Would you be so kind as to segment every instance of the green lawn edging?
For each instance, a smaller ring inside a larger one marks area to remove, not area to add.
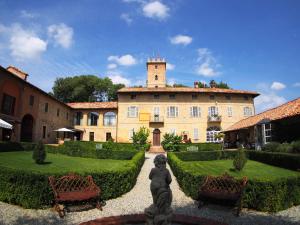
[[[266,211],[275,212],[281,210],[286,209],[294,205],[300,205],[300,173],[299,176],[293,177],[289,177],[271,180],[267,180],[250,179],[246,188],[244,196],[243,195],[244,206],[248,208],[252,208],[261,211]],[[192,161],[186,162],[179,159],[179,157],[183,157],[181,153],[168,153],[168,162],[181,188],[185,194],[197,200],[199,187],[203,183],[205,176],[210,174],[201,174],[196,171],[188,171],[184,169],[184,164],[186,163],[192,164]]]
[[[58,172],[54,173],[44,173],[33,171],[29,171],[1,166],[0,167],[0,201],[9,203],[19,205],[25,208],[40,208],[49,207],[53,201],[53,194],[48,182],[48,176],[53,175],[57,177],[67,174]],[[137,152],[123,169],[108,171],[110,170],[90,171],[83,171],[77,173],[83,176],[91,175],[96,183],[102,190],[101,198],[105,200],[115,198],[131,190],[136,183],[136,179],[145,160],[144,152]]]

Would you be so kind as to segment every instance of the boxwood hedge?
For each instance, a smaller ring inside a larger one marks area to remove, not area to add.
[[[36,145],[36,143],[30,142],[13,142],[7,141],[9,142],[2,142],[1,140],[0,145],[0,152],[20,151],[32,151]]]
[[[273,212],[285,209],[290,207],[294,205],[300,205],[300,176],[296,178],[292,177],[281,179],[277,179],[272,181],[266,180],[249,180],[243,199],[245,207],[250,208],[256,209],[262,211],[269,211]],[[203,182],[205,176],[198,174],[196,172],[188,172],[183,169],[182,165],[184,162],[179,158],[189,160],[191,156],[183,156],[183,154],[179,153],[168,153],[168,161],[171,168],[180,186],[185,193],[186,194],[196,200],[198,196],[198,191],[200,186]]]
[[[180,152],[184,152],[188,150],[188,147],[193,146],[197,147],[198,149],[198,151],[213,151],[220,150],[222,149],[222,145],[218,143],[188,143],[184,144],[179,144],[179,150]]]
[[[0,166],[0,201],[8,202],[9,203],[19,205],[25,208],[40,208],[49,207],[53,201],[53,194],[48,182],[48,176],[53,175],[57,177],[63,176],[64,174],[57,173],[53,174],[23,171]],[[101,198],[105,200],[118,197],[132,189],[136,182],[136,179],[144,162],[144,152],[138,152],[128,163],[127,167],[121,170],[111,171],[100,170],[102,171],[83,172],[79,174],[84,176],[91,175],[97,185],[101,188],[102,192]]]

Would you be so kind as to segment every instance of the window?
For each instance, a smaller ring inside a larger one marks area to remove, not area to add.
[[[155,75],[155,80],[158,80],[158,75]]]
[[[158,87],[156,84],[155,88],[159,88]]]
[[[198,140],[199,139],[198,128],[194,128],[194,140]]]
[[[202,116],[201,115],[201,108],[196,106],[192,106],[194,107],[190,107],[190,117],[195,118]]]
[[[213,95],[211,95],[209,96],[211,100],[214,100],[215,98],[215,96]]]
[[[106,135],[106,141],[108,141],[112,140],[112,137],[111,132],[107,132]]]
[[[198,98],[198,95],[196,94],[192,94],[192,99],[194,100]]]
[[[97,126],[98,118],[99,118],[99,114],[96,112],[90,112],[88,115],[88,126]]]
[[[244,96],[244,100],[249,100],[249,97],[248,96]]]
[[[34,105],[34,96],[32,95],[30,95],[29,101],[29,105],[32,106]]]
[[[134,134],[134,129],[130,129],[129,132],[129,140],[131,140]]]
[[[227,107],[228,117],[232,117],[232,107],[228,107],[228,109]]]
[[[177,129],[173,128],[171,129],[170,130],[170,134],[172,134],[176,135],[176,130]]]
[[[272,124],[270,123],[265,124],[261,125],[263,126],[264,134],[264,143],[266,144],[272,141]]]
[[[167,108],[167,117],[171,118],[178,117],[178,107],[172,106],[171,106]]]
[[[60,113],[60,109],[57,109],[57,117],[59,117]]]
[[[115,126],[116,124],[116,113],[112,112],[106,112],[104,115],[104,126]]]
[[[212,106],[208,108],[208,112],[209,116],[213,116],[218,115],[218,108],[214,106]]]
[[[244,116],[252,116],[252,108],[248,107],[244,107]]]
[[[136,94],[132,94],[134,95],[131,95],[131,99],[136,99]]]
[[[3,113],[7,115],[14,115],[14,111],[16,99],[15,97],[5,94],[3,94],[2,107],[2,111],[1,109],[2,113]]]
[[[229,95],[224,96],[226,97],[226,100],[231,100],[231,96]]]
[[[44,140],[46,137],[46,126],[43,126],[43,129],[42,136]]]
[[[48,103],[45,103],[44,111],[47,112],[48,112]]]
[[[134,106],[132,106],[128,107],[127,117],[128,116],[130,118],[136,118],[138,115],[138,107]]]
[[[157,67],[159,66],[155,65],[155,69],[159,68]]]
[[[154,94],[154,99],[159,99],[159,94]]]
[[[160,112],[159,107],[154,107],[154,117],[155,115],[159,116]]]
[[[94,141],[94,132],[89,132],[89,141]]]
[[[175,99],[175,94],[170,94],[169,97],[169,99]]]
[[[81,125],[82,117],[82,112],[76,112],[74,119],[74,125]]]
[[[207,136],[206,141],[209,142],[213,142],[211,143],[218,142],[218,138],[217,140],[216,135],[217,134],[220,132],[220,128],[218,127],[209,127],[207,130]]]

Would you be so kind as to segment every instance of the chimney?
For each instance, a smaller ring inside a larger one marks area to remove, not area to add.
[[[198,82],[194,82],[194,88],[198,88],[199,86],[198,87]]]
[[[7,67],[7,71],[8,71],[12,73],[22,79],[26,81],[27,81],[28,74],[26,73],[25,73],[17,68],[13,66],[9,66]]]

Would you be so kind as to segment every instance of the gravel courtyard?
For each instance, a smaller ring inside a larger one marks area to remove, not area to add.
[[[39,210],[24,209],[19,207],[0,202],[0,225],[11,225],[24,224],[28,225],[53,224],[62,224],[71,225],[98,218],[108,216],[141,213],[152,203],[152,199],[150,189],[150,181],[148,177],[150,170],[154,167],[153,160],[156,155],[146,153],[146,159],[138,178],[135,187],[128,193],[116,199],[108,200],[102,211],[95,209],[79,212],[69,212],[64,219],[60,219],[57,213],[51,209]],[[300,206],[294,207],[274,214],[270,214],[249,210],[243,209],[240,217],[235,217],[233,214],[233,208],[211,205],[205,206],[199,211],[195,202],[195,201],[188,197],[181,191],[173,174],[171,172],[172,178],[171,188],[173,193],[173,198],[172,207],[176,213],[190,215],[205,217],[235,225],[254,225],[284,225],[282,224],[293,225],[300,224]]]

